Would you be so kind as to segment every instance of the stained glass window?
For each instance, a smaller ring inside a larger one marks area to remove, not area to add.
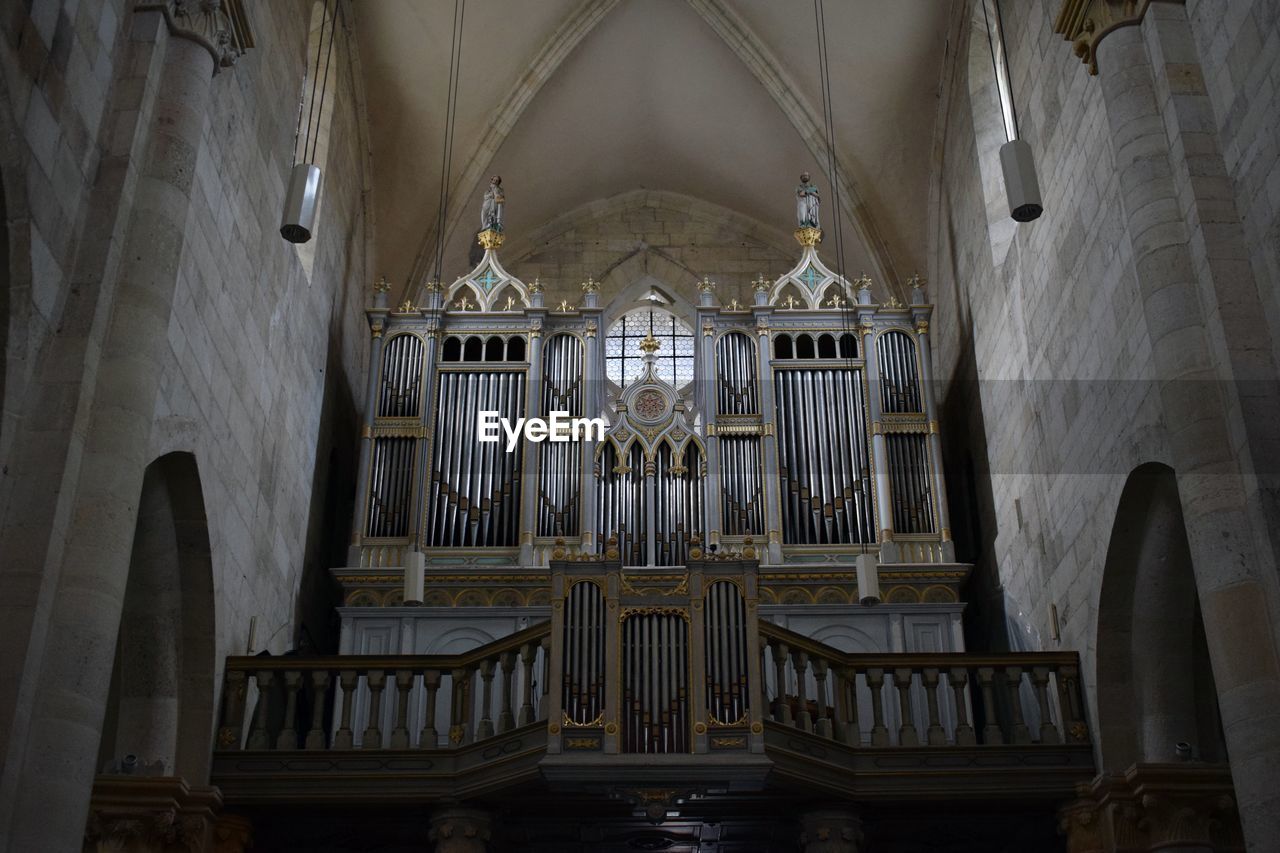
[[[610,380],[624,387],[643,375],[643,354],[639,343],[650,333],[662,344],[655,354],[655,374],[678,389],[692,381],[694,372],[695,336],[691,329],[671,313],[662,309],[645,308],[626,314],[611,326],[605,339],[606,372]]]

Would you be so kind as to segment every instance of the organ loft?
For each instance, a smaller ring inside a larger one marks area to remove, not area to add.
[[[929,344],[933,308],[920,277],[910,279],[910,304],[874,298],[869,277],[848,280],[823,262],[818,191],[805,174],[798,190],[795,258],[784,275],[754,279],[750,304],[721,300],[709,275],[689,303],[654,285],[637,298],[618,298],[589,278],[576,301],[547,306],[541,284],[515,278],[502,265],[501,178],[486,193],[476,267],[393,308],[380,288],[367,312],[372,345],[358,472],[359,495],[347,565],[331,570],[342,591],[340,655],[329,659],[230,659],[214,772],[225,795],[260,807],[293,799],[447,803],[432,825],[474,841],[439,840],[438,850],[480,850],[476,838],[512,850],[694,849],[712,839],[728,850],[791,850],[797,812],[811,849],[860,850],[862,809],[873,802],[881,835],[892,839],[909,815],[949,809],[993,787],[1044,809],[1094,774],[1077,653],[967,655],[962,594],[971,566],[954,559]],[[545,419],[553,414],[603,420],[603,430],[560,441],[480,441],[484,420]],[[928,785],[902,781],[903,772],[927,770]]]

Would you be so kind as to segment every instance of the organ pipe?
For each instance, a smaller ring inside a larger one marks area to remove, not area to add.
[[[431,471],[429,475],[425,542],[432,547],[510,547],[518,544],[520,476],[521,454],[518,449],[507,454],[504,441],[479,443],[477,432],[478,411],[490,410],[514,421],[525,413],[525,374],[517,371],[461,372],[442,371],[439,376]]]
[[[423,342],[414,334],[400,334],[391,338],[385,345],[377,416],[382,417],[419,417],[420,406],[423,353]]]
[[[581,454],[576,443],[544,442],[539,445],[538,497],[537,502],[537,536],[579,536],[580,518],[578,502],[581,491]],[[581,417],[583,412],[583,355],[581,341],[569,335],[555,335],[547,340],[543,353],[542,412],[565,411],[572,417]]]
[[[574,584],[569,591],[566,610],[563,680],[563,709],[568,721],[575,725],[587,725],[595,722],[603,714],[605,703],[604,677],[605,609],[601,588],[593,582],[583,581]]]
[[[622,625],[622,748],[628,753],[686,753],[690,751],[689,722],[689,648],[688,623],[682,612],[656,611],[635,611],[625,615]]]
[[[756,371],[755,343],[749,336],[740,332],[731,332],[722,336],[716,344],[716,357],[718,413],[723,414],[758,414],[760,410]]]
[[[876,340],[877,354],[881,384],[882,411],[889,413],[922,412],[915,343],[907,333],[891,329],[879,335]]]
[[[409,528],[414,455],[416,439],[407,437],[387,437],[374,440],[370,477],[366,535],[370,537],[407,537]]]
[[[730,581],[718,581],[709,586],[706,595],[705,649],[706,707],[710,719],[726,725],[736,723],[746,717],[749,692],[747,688],[747,650],[745,604],[738,586]]]
[[[935,532],[935,524],[930,471],[928,461],[927,436],[923,434],[892,434],[885,437],[888,450],[893,511],[894,531],[909,534]]]
[[[784,542],[791,544],[846,544],[874,542],[874,527],[861,371],[852,368],[805,368],[775,369],[775,403],[777,410],[777,434]]]

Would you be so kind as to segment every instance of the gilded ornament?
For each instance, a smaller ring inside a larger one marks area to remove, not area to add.
[[[764,278],[762,274],[752,281],[752,287],[755,292],[767,292],[771,286],[770,282]]]
[[[543,287],[540,282],[539,278],[535,276],[534,281],[527,285],[529,293],[534,294],[543,292]]]
[[[599,291],[600,287],[600,283],[595,281],[590,275],[586,281],[582,282],[581,287],[583,293],[595,293]]]
[[[803,304],[797,300],[793,294],[788,294],[785,300],[782,300],[781,305],[787,310],[795,310]]]
[[[706,276],[698,284],[698,290],[703,293],[712,293],[716,288],[716,283],[712,281]]]
[[[383,293],[389,292],[392,286],[384,274],[374,283],[373,288],[376,292]]]
[[[916,321],[916,330],[918,334],[928,334],[930,325],[928,320],[921,319]]]
[[[707,727],[705,723],[701,722],[697,722],[694,727],[695,733],[701,735],[707,733]]]
[[[662,344],[650,333],[643,339],[639,342],[639,347],[644,354],[652,354],[658,351]]]
[[[587,338],[593,338],[597,336],[598,328],[596,321],[589,321],[586,325],[585,333]]]
[[[805,226],[797,229],[794,233],[795,238],[802,247],[808,248],[815,247],[822,242],[823,232],[820,228]]]
[[[492,228],[488,228],[477,233],[477,241],[480,246],[487,250],[496,250],[502,246],[504,239],[504,235],[499,231]]]

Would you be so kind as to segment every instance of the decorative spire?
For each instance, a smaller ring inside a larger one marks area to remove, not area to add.
[[[595,293],[599,291],[600,287],[600,283],[595,281],[590,275],[586,281],[582,282],[581,287],[583,293]]]
[[[699,292],[708,293],[713,292],[716,288],[716,283],[710,280],[708,276],[704,276],[702,280],[698,285]]]
[[[657,352],[661,345],[660,341],[653,337],[651,332],[645,338],[640,341],[639,347],[647,356]]]
[[[382,274],[373,285],[374,290],[380,293],[386,293],[390,291],[392,286],[386,276]]]
[[[872,281],[870,277],[864,272],[856,281],[857,287],[860,290],[871,290]]]
[[[752,282],[753,289],[757,292],[765,292],[770,288],[771,284],[761,273]]]
[[[530,294],[543,292],[543,287],[540,282],[540,279],[536,275],[534,281],[528,285],[528,290]]]

